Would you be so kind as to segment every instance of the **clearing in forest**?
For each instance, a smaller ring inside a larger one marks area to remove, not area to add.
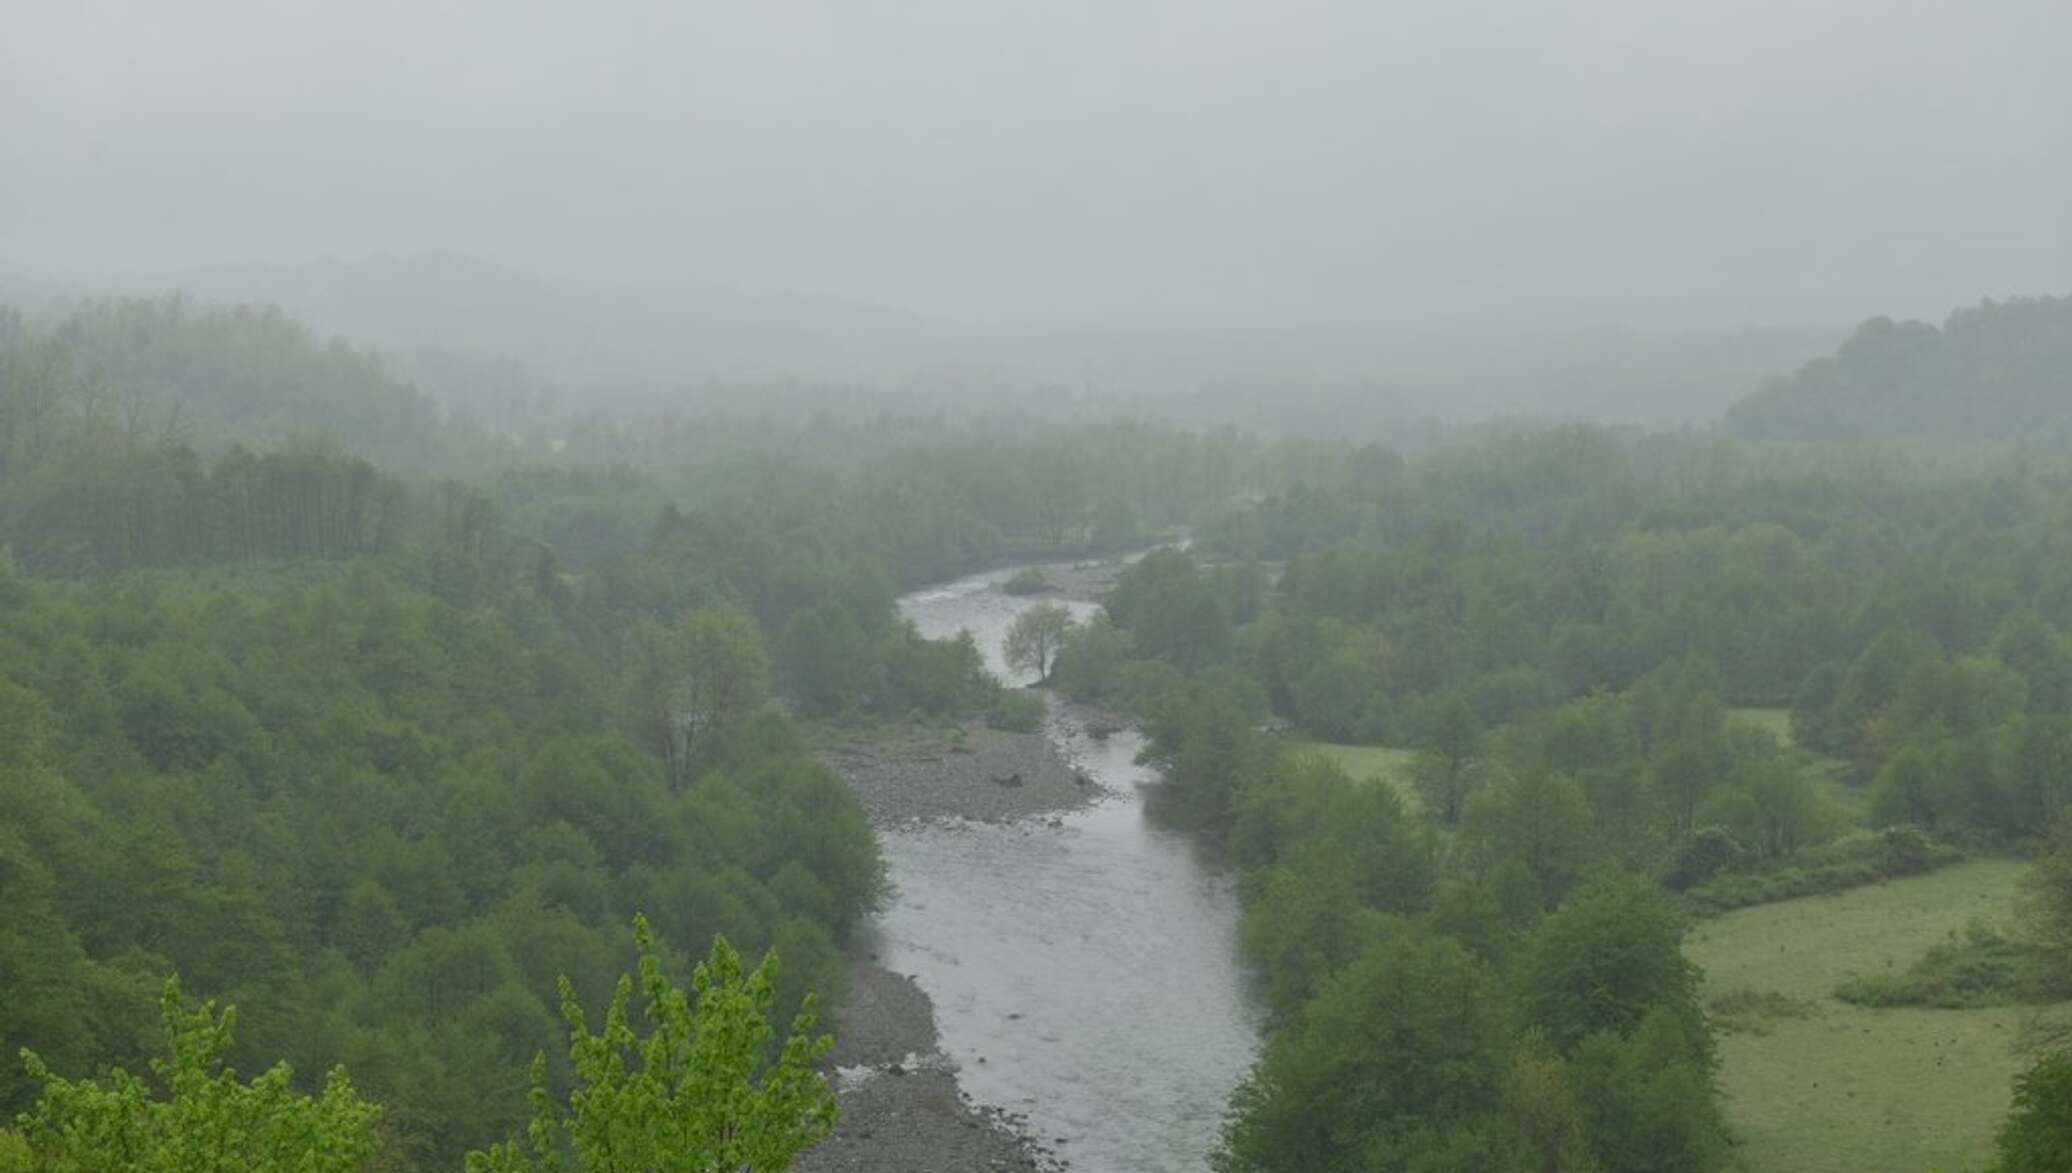
[[[1960,936],[1974,918],[2007,926],[2023,861],[1994,858],[1961,863],[1930,874],[1841,892],[1737,910],[1694,926],[1685,951],[1705,972],[1708,1001],[1727,998],[1714,1012],[1740,1025],[1721,1036],[1721,1081],[1743,1168],[1784,1173],[1958,1171],[1981,1168],[1990,1160],[1991,1135],[2010,1105],[2011,1081],[2026,1061],[2011,1048],[2024,1012],[2014,1007],[1965,1010],[1860,1008],[1834,999],[1834,987],[1851,977],[1905,970],[1932,946]],[[1737,1002],[1758,1008],[1744,1014],[1725,1014]]]
[[[1411,766],[1418,752],[1410,749],[1290,739],[1289,746],[1296,751],[1317,753],[1335,762],[1352,778],[1363,781],[1379,780],[1393,787],[1413,814],[1423,808],[1411,780]]]

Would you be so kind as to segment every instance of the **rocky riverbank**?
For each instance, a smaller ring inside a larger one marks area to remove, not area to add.
[[[982,1173],[993,1170],[1061,1170],[1069,1162],[1027,1134],[1013,1113],[973,1104],[957,1087],[955,1063],[941,1051],[932,1002],[911,977],[891,972],[866,953],[852,958],[849,999],[834,1027],[838,1045],[829,1060],[842,1110],[836,1133],[796,1162],[801,1173]],[[973,728],[951,732],[918,728],[825,735],[820,756],[847,779],[877,827],[893,827],[930,820],[1002,823],[1042,817],[1095,802],[1104,791],[1068,763],[1050,736]]]
[[[956,1063],[941,1050],[934,1005],[911,977],[885,969],[864,945],[851,962],[849,999],[833,1027],[838,1045],[829,1059],[842,1112],[835,1135],[796,1162],[801,1173],[983,1173],[994,1170],[1064,1170],[1070,1165],[1063,1155],[1027,1133],[1018,1115],[972,1103],[958,1087]],[[1107,793],[1059,750],[1092,725],[1115,725],[1110,716],[1050,699],[1049,729],[1038,733],[1013,733],[974,725],[961,728],[825,729],[818,735],[818,755],[847,780],[875,826],[889,830],[924,822],[1005,824],[1047,820],[1100,800]],[[1111,587],[1126,563],[1116,560],[1043,566],[1049,588],[1031,597],[1091,601]]]
[[[911,978],[887,970],[864,956],[852,963],[850,999],[835,1028],[838,1042],[830,1061],[842,1113],[834,1134],[794,1163],[799,1173],[970,1173],[1064,1169],[1067,1164],[1022,1131],[1019,1120],[1011,1114],[972,1104],[957,1087],[954,1064],[940,1052],[932,1004]]]

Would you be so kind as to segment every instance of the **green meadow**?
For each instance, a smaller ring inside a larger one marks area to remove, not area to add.
[[[2005,925],[2024,862],[1997,858],[1970,861],[1927,875],[1833,894],[1738,910],[1694,926],[1686,953],[1705,970],[1707,992],[1717,1016],[1734,1026],[1721,1038],[1721,1082],[1744,1169],[1766,1173],[1836,1173],[1976,1170],[1989,1163],[1992,1132],[2008,1107],[2011,1081],[2025,1061],[2012,1047],[2024,1012],[2013,1007],[1976,1010],[1866,1009],[1836,1001],[1832,990],[1848,977],[1905,969],[1931,946],[1959,935],[1975,917]],[[1769,1012],[1723,1013],[1738,1002],[1769,1006]]]

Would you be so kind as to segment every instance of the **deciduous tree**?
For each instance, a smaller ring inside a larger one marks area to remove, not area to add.
[[[1040,683],[1048,683],[1056,665],[1059,653],[1065,646],[1075,626],[1071,612],[1057,603],[1041,603],[1024,611],[1013,621],[1006,635],[1003,650],[1006,663],[1013,670],[1036,673]]]
[[[546,1088],[544,1056],[534,1062],[534,1117],[524,1144],[513,1141],[467,1156],[468,1173],[556,1173],[571,1168],[562,1161],[564,1142],[578,1173],[775,1173],[789,1168],[794,1156],[830,1134],[837,1113],[834,1095],[815,1066],[833,1044],[831,1036],[816,1036],[810,995],[774,1057],[766,1050],[774,1032],[766,1016],[775,999],[775,953],[744,974],[738,953],[720,936],[692,977],[695,1001],[664,975],[648,923],[643,916],[635,921],[644,1017],[652,1027],[644,1039],[635,1033],[629,1015],[634,979],[622,977],[599,1033],[592,1033],[568,979],[561,979],[562,1011],[570,1030],[570,1054],[577,1082],[565,1115],[558,1112]]]

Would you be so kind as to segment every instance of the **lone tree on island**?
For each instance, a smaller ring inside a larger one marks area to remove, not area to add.
[[[1013,670],[1036,673],[1040,683],[1047,684],[1056,668],[1057,656],[1076,624],[1069,610],[1057,603],[1040,603],[1022,612],[1008,629],[1003,647],[1006,664]]]

